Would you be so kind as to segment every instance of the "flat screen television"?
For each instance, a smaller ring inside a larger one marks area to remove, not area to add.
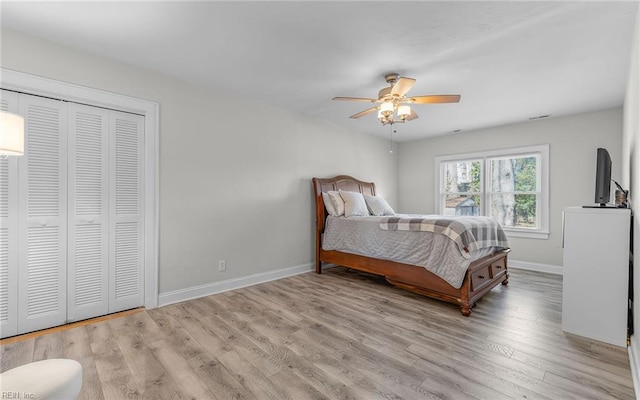
[[[597,148],[597,155],[596,177],[595,188],[595,203],[600,205],[600,207],[605,207],[610,202],[611,180],[611,172],[612,162],[609,154],[607,150],[603,148]]]

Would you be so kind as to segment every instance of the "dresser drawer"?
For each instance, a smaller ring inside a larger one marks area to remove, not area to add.
[[[471,273],[471,291],[475,292],[480,290],[486,286],[491,283],[492,279],[491,270],[491,265],[489,265],[484,267],[477,269]]]
[[[503,275],[507,272],[506,263],[506,258],[502,258],[502,259],[496,261],[491,264],[491,270],[492,276],[493,278],[497,278]]]

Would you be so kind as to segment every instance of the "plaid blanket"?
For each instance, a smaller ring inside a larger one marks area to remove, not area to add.
[[[455,242],[463,256],[470,258],[470,252],[479,249],[489,247],[509,248],[509,242],[501,226],[494,220],[488,217],[476,216],[413,216],[387,217],[379,223],[382,230],[427,231],[445,235]]]

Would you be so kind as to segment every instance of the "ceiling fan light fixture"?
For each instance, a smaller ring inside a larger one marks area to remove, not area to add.
[[[377,117],[379,121],[383,126],[388,124],[392,126],[397,123],[403,123],[414,120],[419,117],[409,105],[414,104],[458,103],[460,99],[460,95],[427,95],[408,97],[406,95],[408,91],[412,88],[415,82],[414,78],[401,77],[396,73],[390,73],[385,76],[385,80],[389,85],[379,91],[377,98],[350,97],[334,97],[333,100],[365,102],[377,103],[381,105],[364,110],[349,117],[353,119],[357,119],[373,113],[378,110]]]

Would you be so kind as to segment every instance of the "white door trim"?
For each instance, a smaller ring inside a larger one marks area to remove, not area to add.
[[[0,68],[0,88],[75,102],[138,114],[145,116],[144,138],[145,168],[144,190],[145,210],[145,280],[144,285],[145,293],[144,306],[149,309],[158,307],[159,287],[158,283],[159,269],[158,263],[159,245],[159,175],[159,103],[83,86],[28,74],[3,68]]]

